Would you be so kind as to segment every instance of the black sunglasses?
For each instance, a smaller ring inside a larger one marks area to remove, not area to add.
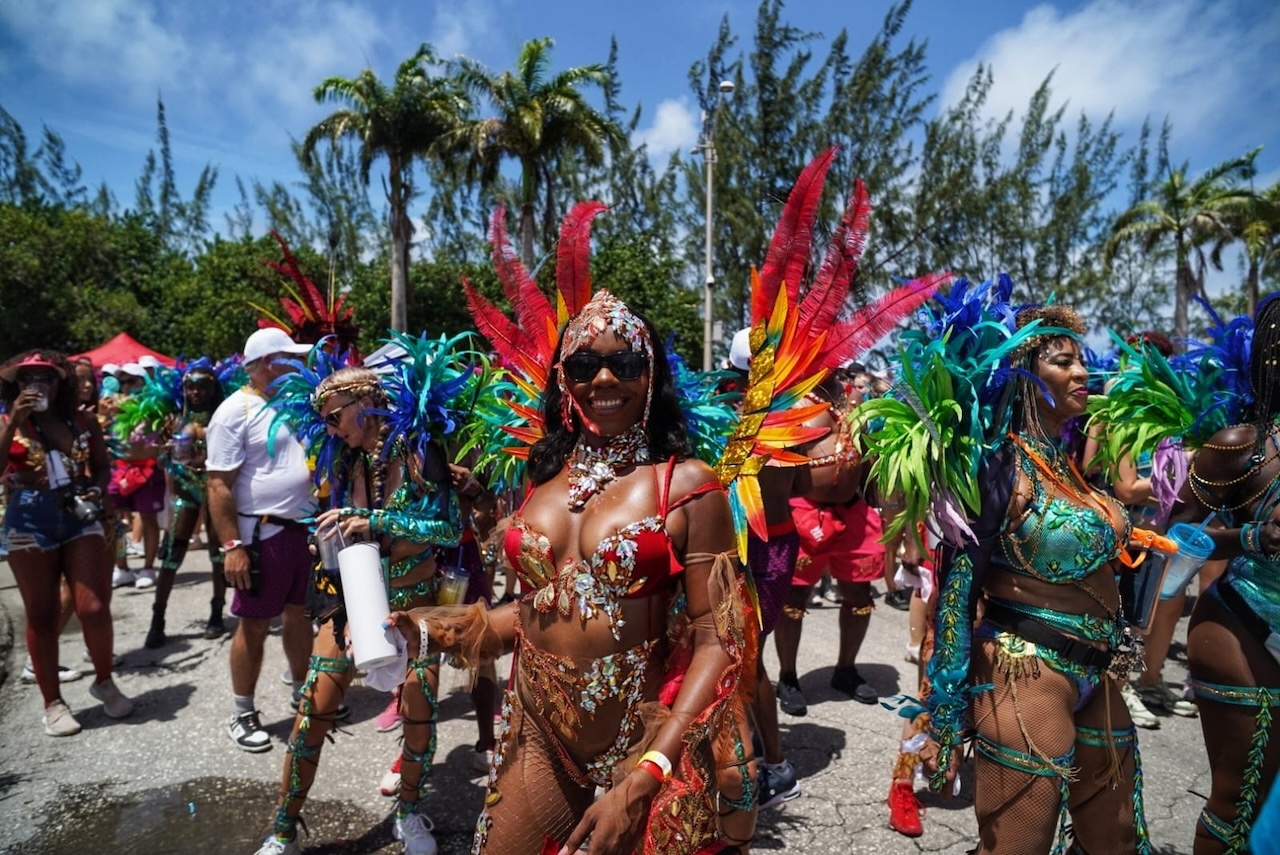
[[[602,365],[607,365],[611,374],[620,381],[633,381],[639,378],[648,366],[648,358],[642,353],[629,350],[624,350],[605,355],[589,351],[580,351],[563,360],[563,367],[570,380],[576,383],[585,383],[595,378]]]
[[[341,420],[341,412],[345,409],[358,402],[354,399],[343,404],[326,414],[323,418],[325,424],[329,427],[337,428]]]

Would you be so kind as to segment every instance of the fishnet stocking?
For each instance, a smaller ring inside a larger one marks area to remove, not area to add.
[[[997,663],[998,642],[988,639],[975,641],[972,678],[975,684],[993,683],[993,689],[976,696],[973,707],[980,748],[976,755],[975,810],[979,827],[980,853],[1054,852],[1062,819],[1063,775],[1069,775],[1068,804],[1074,823],[1078,850],[1091,855],[1138,852],[1133,799],[1136,763],[1133,748],[1118,748],[1119,778],[1113,775],[1111,747],[1077,742],[1076,726],[1106,731],[1130,729],[1131,723],[1117,687],[1106,678],[1079,712],[1074,711],[1081,695],[1074,679],[1053,670],[1034,656],[1018,659],[1020,669],[1015,677]]]
[[[593,800],[594,791],[577,785],[564,770],[555,749],[538,724],[526,716],[514,691],[506,696],[512,705],[508,729],[502,738],[501,760],[486,798],[486,807],[473,847],[473,853],[492,853],[496,855],[540,855],[546,838],[564,841]]]

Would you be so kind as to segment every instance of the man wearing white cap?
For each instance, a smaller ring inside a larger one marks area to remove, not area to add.
[[[311,625],[302,612],[311,565],[304,519],[313,512],[310,474],[302,445],[283,426],[272,430],[273,413],[265,398],[273,381],[290,371],[286,360],[306,354],[311,346],[296,343],[280,328],[264,328],[249,335],[244,348],[244,368],[251,382],[227,397],[212,416],[206,434],[207,447],[208,497],[215,534],[221,539],[226,581],[234,590],[231,612],[240,619],[231,645],[230,658],[234,711],[228,723],[229,736],[241,750],[256,752],[269,750],[272,742],[260,722],[254,696],[271,618],[282,615],[282,642],[297,691],[305,677],[312,639]]]
[[[156,370],[161,367],[160,361],[154,356],[150,354],[143,354],[137,359],[137,363],[149,376],[154,376]]]

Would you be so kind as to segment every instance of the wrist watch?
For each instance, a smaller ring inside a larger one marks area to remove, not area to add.
[[[221,553],[225,554],[235,549],[242,547],[244,544],[242,540],[235,539],[224,542],[220,548]]]

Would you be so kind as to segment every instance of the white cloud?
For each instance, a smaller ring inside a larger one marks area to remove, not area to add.
[[[438,4],[431,26],[429,39],[441,58],[451,59],[460,54],[473,54],[495,36],[497,28],[497,12],[490,0],[463,0],[452,4],[442,3]]]
[[[1216,133],[1215,123],[1240,120],[1241,104],[1253,101],[1260,83],[1274,87],[1274,81],[1259,81],[1274,65],[1274,52],[1280,39],[1280,13],[1273,9],[1250,15],[1239,3],[1204,0],[1096,0],[1068,13],[1044,3],[1027,12],[1018,26],[992,35],[971,58],[953,70],[942,89],[941,105],[956,104],[979,62],[989,65],[995,78],[985,109],[989,116],[1001,117],[1010,110],[1020,116],[1036,88],[1052,71],[1054,104],[1068,103],[1068,117],[1084,112],[1099,121],[1114,109],[1117,122],[1132,127],[1150,115],[1156,124],[1170,116],[1180,139],[1210,137]]]
[[[699,138],[700,124],[697,114],[688,106],[687,98],[667,99],[660,102],[655,110],[653,123],[648,127],[637,131],[633,138],[633,145],[647,145],[649,157],[656,162],[664,161],[674,152],[694,145]]]

